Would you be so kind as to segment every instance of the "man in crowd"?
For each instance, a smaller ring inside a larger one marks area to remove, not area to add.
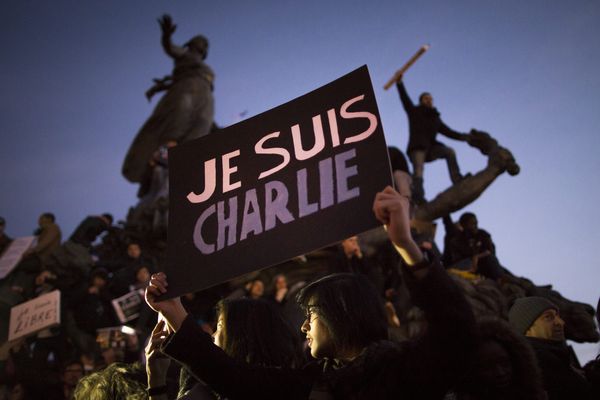
[[[74,392],[77,385],[79,381],[83,378],[84,374],[84,368],[82,363],[78,360],[74,359],[75,360],[70,360],[63,365],[62,374],[61,373],[62,392],[65,400],[70,400],[74,398]]]
[[[467,269],[471,272],[476,273],[496,281],[502,277],[505,273],[496,256],[495,246],[489,233],[483,229],[479,229],[477,217],[473,213],[467,212],[461,215],[458,224],[454,224],[449,216],[445,216],[444,221],[446,232],[443,260],[446,266],[461,269]]]
[[[52,253],[60,246],[62,234],[60,228],[56,223],[54,214],[48,212],[42,214],[39,218],[38,222],[39,228],[36,232],[37,237],[37,244],[33,247],[24,252],[23,257],[34,256],[38,258],[42,266],[43,267],[48,261]]]
[[[104,213],[105,214],[94,216],[87,216],[79,225],[69,239],[70,241],[81,245],[89,249],[98,236],[111,227],[113,220],[112,214]]]
[[[419,105],[414,105],[405,88],[401,78],[397,84],[401,101],[408,117],[409,125],[409,140],[407,152],[413,166],[413,197],[416,203],[424,203],[425,197],[423,179],[424,164],[442,158],[446,160],[452,184],[459,182],[462,178],[454,150],[435,139],[438,132],[450,138],[461,141],[466,141],[470,138],[470,134],[460,133],[451,129],[441,120],[439,111],[433,105],[433,98],[430,93],[424,92],[419,97]]]
[[[549,400],[566,399],[592,399],[591,388],[582,371],[571,349],[565,342],[564,327],[565,323],[560,317],[558,308],[546,298],[540,297],[524,297],[516,300],[509,312],[509,320],[514,329],[525,336],[535,351],[543,377],[545,389],[548,395]]]

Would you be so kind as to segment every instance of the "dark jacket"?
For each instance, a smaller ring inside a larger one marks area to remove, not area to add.
[[[465,135],[453,130],[443,123],[440,117],[440,114],[436,108],[431,108],[421,105],[415,106],[410,98],[402,81],[398,81],[397,86],[401,101],[408,117],[409,125],[409,142],[407,148],[407,154],[414,150],[429,150],[435,143],[439,143],[435,140],[438,132],[450,138],[457,140],[465,140]]]
[[[73,242],[84,246],[90,248],[92,244],[101,233],[107,230],[109,226],[104,220],[97,216],[88,216],[81,222],[69,239]]]
[[[548,395],[548,400],[571,399],[585,400],[593,398],[591,394],[591,386],[583,375],[583,371],[575,367],[571,361],[571,350],[564,342],[540,339],[527,337],[535,352],[541,370],[544,383],[544,388]]]
[[[32,248],[33,253],[38,255],[43,266],[49,261],[51,255],[56,249],[60,247],[62,235],[59,227],[56,223],[52,222],[41,228],[36,246]]]
[[[428,333],[418,339],[398,344],[386,341],[372,343],[354,360],[339,368],[332,367],[336,360],[312,362],[300,370],[259,368],[236,362],[214,345],[210,336],[202,331],[189,316],[185,321],[179,331],[167,339],[163,347],[163,352],[182,364],[214,390],[229,399],[298,399],[319,398],[354,399],[441,398],[451,385],[467,370],[473,354],[474,317],[461,292],[439,265],[432,266],[426,277],[418,281],[407,278],[414,302],[424,310],[429,324]]]
[[[476,235],[466,231],[461,231],[455,228],[454,231],[450,230],[446,231],[444,254],[443,259],[449,266],[464,259],[470,258],[488,250],[492,255],[496,255],[495,245],[489,233],[482,229],[478,229]]]

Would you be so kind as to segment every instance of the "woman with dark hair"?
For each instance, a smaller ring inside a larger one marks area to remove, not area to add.
[[[387,226],[388,235],[407,264],[405,274],[414,301],[424,312],[428,320],[428,332],[419,339],[397,344],[387,341],[386,321],[383,307],[373,286],[363,277],[344,274],[326,277],[306,287],[298,298],[307,315],[301,331],[306,334],[312,356],[318,359],[301,369],[254,367],[235,360],[213,344],[209,336],[198,328],[182,306],[178,298],[157,302],[156,297],[167,292],[167,279],[164,273],[154,274],[146,291],[146,300],[150,306],[165,317],[171,334],[162,347],[162,351],[183,364],[219,394],[230,399],[364,399],[441,398],[468,367],[473,351],[474,317],[462,293],[437,262],[431,262],[421,251],[410,235],[409,210],[410,188],[403,184],[398,192],[388,186],[376,195],[373,207],[375,217]],[[262,332],[269,331],[269,327],[264,325]]]
[[[232,358],[253,365],[258,365],[270,367],[299,367],[303,364],[302,349],[296,334],[279,309],[266,300],[260,299],[239,298],[232,300],[223,300],[217,304],[218,319],[216,332],[213,336],[216,345],[220,347]]]
[[[220,301],[216,307],[217,315],[217,328],[213,336],[215,345],[221,348],[226,354],[237,362],[247,364],[252,366],[298,368],[302,366],[304,360],[300,343],[297,335],[283,316],[281,310],[273,304],[263,299],[238,298]],[[166,382],[166,375],[168,364],[163,361],[156,362],[155,358],[160,357],[155,351],[164,341],[162,330],[163,324],[161,320],[153,333],[151,340],[146,350],[147,360],[147,370],[149,387],[164,386]],[[204,385],[192,378],[191,374],[184,367],[180,378],[179,399],[183,396],[187,398],[217,398]],[[152,399],[159,399],[153,395]]]
[[[534,353],[527,341],[513,330],[506,322],[497,318],[488,317],[481,319],[478,323],[479,333],[478,331],[476,358],[473,367],[466,377],[459,384],[455,392],[455,398],[459,400],[475,400],[479,399],[494,400],[506,399],[515,400],[542,400],[546,398],[541,382],[541,374]]]
[[[306,319],[300,330],[307,335],[312,357],[317,358],[350,358],[357,355],[364,348],[371,344],[388,338],[387,321],[385,316],[383,304],[374,286],[361,275],[348,273],[341,273],[327,276],[316,281],[302,289],[297,296],[297,301],[306,314]],[[314,326],[322,325],[327,331],[330,338],[327,342],[327,348],[322,348],[315,334],[311,332],[310,324],[318,319]]]

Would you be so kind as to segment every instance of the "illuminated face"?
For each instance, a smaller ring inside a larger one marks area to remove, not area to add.
[[[309,304],[307,307],[307,312],[306,319],[301,327],[301,331],[306,334],[306,338],[311,351],[312,357],[317,359],[324,358],[331,358],[334,356],[333,345],[331,339],[331,334],[328,328],[322,321],[318,313],[318,306]]]
[[[250,288],[249,293],[251,298],[260,298],[264,293],[264,286],[263,282],[259,280],[255,280],[252,284]]]
[[[131,243],[127,248],[127,253],[130,258],[135,259],[139,258],[141,254],[141,250],[139,245],[135,243]]]
[[[559,341],[563,341],[565,339],[564,332],[564,325],[565,323],[561,318],[558,312],[554,309],[548,309],[541,314],[527,331],[526,336],[542,339]]]
[[[142,267],[137,271],[136,276],[136,278],[137,282],[142,283],[148,283],[150,280],[150,273],[147,267]]]
[[[275,281],[275,287],[278,291],[279,290],[287,288],[287,281],[284,275],[278,275]]]
[[[224,319],[222,314],[220,314],[218,318],[216,330],[213,335],[213,339],[216,346],[223,348],[224,342]]]
[[[80,379],[83,377],[83,367],[79,364],[75,363],[67,366],[63,373],[63,382],[67,385],[71,387],[75,387]]]
[[[354,236],[349,238],[342,241],[342,245],[344,252],[348,258],[350,258],[354,256],[360,257],[361,253],[360,247],[359,244],[359,240],[357,236]]]
[[[97,287],[95,288],[101,289],[106,286],[106,280],[100,276],[94,276],[92,280],[92,286]]]

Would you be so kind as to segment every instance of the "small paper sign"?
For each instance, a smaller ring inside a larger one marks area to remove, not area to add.
[[[60,291],[57,290],[40,296],[27,302],[15,306],[11,309],[9,329],[9,341],[32,334],[44,329],[59,325],[60,323]]]
[[[36,236],[28,236],[14,239],[4,253],[0,256],[0,279],[5,278],[18,264],[21,261],[23,253],[28,249],[29,249],[36,239]]]

